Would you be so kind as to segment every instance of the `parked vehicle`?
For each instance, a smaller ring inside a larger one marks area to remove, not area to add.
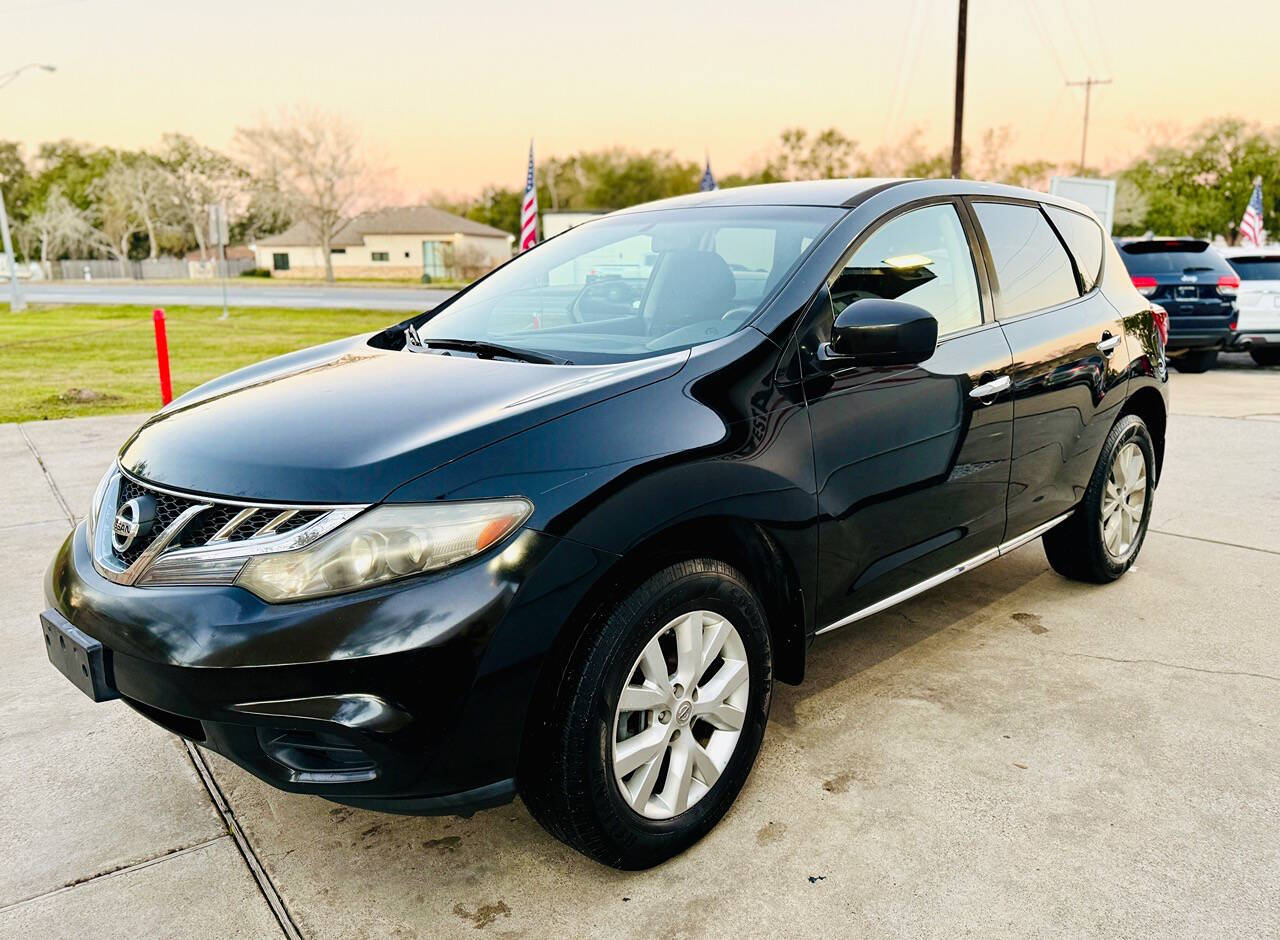
[[[1240,292],[1238,298],[1239,319],[1231,349],[1247,349],[1256,363],[1262,366],[1280,365],[1280,247],[1258,248],[1235,247],[1223,249],[1222,253],[1240,278]]]
[[[1142,295],[1163,306],[1169,313],[1168,346],[1173,364],[1182,372],[1202,373],[1216,364],[1219,352],[1234,341],[1237,312],[1236,299],[1241,279],[1222,256],[1205,241],[1186,238],[1117,239],[1121,257],[1132,278],[1132,283]]]
[[[386,329],[253,365],[185,394],[131,435],[48,572],[42,628],[53,664],[96,701],[118,697],[158,724],[225,756],[275,786],[362,807],[413,813],[466,813],[521,796],[552,834],[599,861],[626,869],[654,865],[707,833],[737,797],[763,741],[773,682],[800,683],[814,637],[847,626],[1038,538],[1060,574],[1101,584],[1122,576],[1142,547],[1165,449],[1167,323],[1134,288],[1115,248],[1083,207],[1029,190],[957,180],[834,180],[724,190],[657,202],[586,223],[519,256],[432,311]],[[629,240],[658,256],[643,291],[602,317],[599,280],[566,295],[563,277],[585,253]]]

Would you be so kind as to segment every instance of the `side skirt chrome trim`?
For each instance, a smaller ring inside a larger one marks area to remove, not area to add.
[[[1003,543],[996,548],[989,549],[955,566],[903,590],[816,631],[815,635],[821,635],[873,615],[920,594],[994,559],[1005,555],[1040,536],[1071,516],[1072,512],[1067,512],[1020,535]]]

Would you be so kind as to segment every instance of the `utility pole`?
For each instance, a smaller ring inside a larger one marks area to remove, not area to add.
[[[1112,83],[1111,79],[1099,79],[1091,76],[1081,81],[1069,81],[1065,84],[1070,87],[1085,87],[1085,100],[1080,161],[1080,171],[1083,175],[1085,169],[1085,160],[1090,110],[1091,92],[1094,85],[1106,85]]]
[[[959,0],[958,8],[957,45],[953,139],[951,162],[951,178],[959,178],[962,171],[962,137],[967,21],[967,0]]]

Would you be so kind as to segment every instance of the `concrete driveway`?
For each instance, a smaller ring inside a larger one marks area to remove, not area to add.
[[[338,937],[610,934],[624,936],[958,934],[1276,935],[1280,925],[1280,370],[1229,369],[1176,378],[1165,475],[1140,563],[1120,582],[1104,589],[1067,582],[1050,571],[1038,542],[906,604],[823,639],[811,652],[809,678],[801,688],[779,686],[760,762],[728,818],[698,846],[655,871],[623,874],[590,863],[541,832],[520,803],[465,819],[382,816],[274,791],[216,756],[192,750],[119,704],[93,705],[47,664],[36,622],[45,565],[135,418],[105,418],[0,426],[0,549],[7,560],[0,577],[0,773],[0,935]]]
[[[313,285],[281,283],[246,283],[244,278],[228,283],[227,304],[232,307],[360,309],[415,312],[428,310],[453,295],[455,291],[429,288],[346,285]],[[179,284],[160,282],[91,282],[47,281],[23,284],[25,300],[37,304],[72,304],[165,306],[186,305],[221,306],[223,302],[220,281],[204,284]],[[7,288],[0,286],[0,296],[8,300]]]

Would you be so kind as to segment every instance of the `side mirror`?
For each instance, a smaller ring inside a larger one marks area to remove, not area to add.
[[[937,344],[938,324],[936,319],[923,308],[901,301],[865,297],[849,305],[835,318],[830,341],[821,348],[819,356],[835,365],[841,364],[875,366],[912,365],[925,361],[933,355]]]

